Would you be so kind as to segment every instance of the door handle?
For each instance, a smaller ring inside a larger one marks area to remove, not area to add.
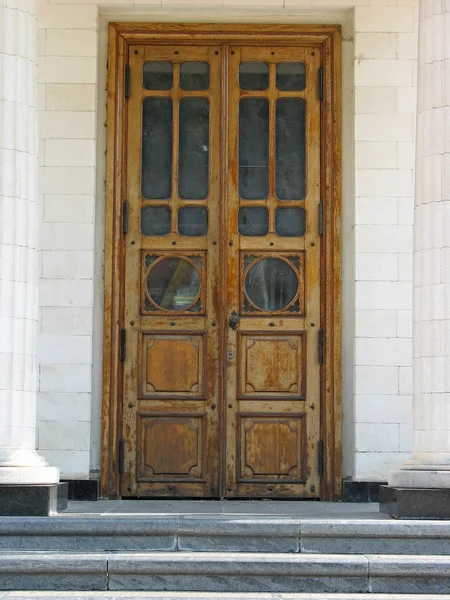
[[[229,325],[233,330],[237,330],[238,325],[240,321],[240,318],[237,312],[234,310],[231,314],[229,318]]]

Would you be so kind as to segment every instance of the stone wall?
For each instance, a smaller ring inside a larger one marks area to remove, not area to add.
[[[415,0],[155,0],[111,0],[102,3],[91,0],[38,0],[39,106],[40,147],[41,249],[38,428],[38,450],[54,465],[61,467],[62,477],[83,478],[98,472],[100,451],[101,361],[101,269],[104,190],[104,149],[106,20],[285,22],[343,23],[344,111],[343,277],[344,281],[343,381],[345,474],[359,480],[386,480],[388,468],[403,461],[411,451],[412,277],[412,248],[414,137],[416,105],[417,4]]]

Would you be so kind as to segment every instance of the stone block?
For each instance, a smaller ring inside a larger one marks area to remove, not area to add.
[[[25,553],[23,554],[6,554],[0,555],[0,590],[72,590],[76,591],[91,590],[107,590],[107,555],[84,554],[45,554]]]
[[[109,590],[116,590],[190,591],[219,592],[314,592],[319,593],[364,592],[368,590],[367,584],[368,562],[364,556],[341,556],[329,555],[325,556],[293,554],[201,553],[197,554],[173,553],[160,553],[156,554],[138,555],[115,554],[109,556]]]
[[[446,555],[450,553],[450,523],[432,522],[422,523],[402,521],[356,520],[337,520],[333,521],[320,519],[304,521],[301,526],[301,553],[338,554],[428,555]]]
[[[253,519],[217,518],[198,519],[194,518],[180,518],[178,525],[178,547],[180,551],[235,552],[299,552],[300,532],[300,521],[296,519],[281,519],[267,518],[257,520]]]
[[[450,519],[450,489],[425,489],[401,488],[386,486],[382,486],[380,490],[380,512],[396,519]]]
[[[16,551],[25,548],[30,551],[63,552],[156,551],[164,550],[168,551],[176,549],[176,519],[139,517],[101,518],[79,516],[75,517],[62,515],[58,517],[46,519],[30,518],[25,521],[18,519],[0,519],[0,550]]]
[[[67,508],[68,500],[68,483],[61,483],[49,485],[0,485],[0,516],[47,516],[63,510]]]
[[[410,556],[368,556],[369,564],[369,588],[372,593],[379,593],[424,594],[450,594],[450,556]]]

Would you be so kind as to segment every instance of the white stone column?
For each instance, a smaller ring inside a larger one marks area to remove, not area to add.
[[[36,452],[36,391],[37,381],[35,348],[38,308],[37,285],[38,252],[37,123],[36,11],[35,0],[0,0],[0,485],[52,484],[59,481],[59,469],[50,467]]]
[[[414,396],[414,455],[397,471],[390,473],[389,485],[398,488],[450,488],[450,0],[420,0],[418,106],[415,213],[414,228],[414,323],[413,344]]]

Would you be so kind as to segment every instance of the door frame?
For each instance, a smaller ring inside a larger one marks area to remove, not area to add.
[[[294,46],[321,45],[323,70],[323,97],[321,115],[321,194],[324,209],[324,230],[321,262],[322,270],[321,295],[322,326],[326,332],[321,373],[321,422],[323,446],[323,461],[322,500],[335,501],[342,499],[342,402],[341,293],[341,208],[342,186],[341,157],[341,33],[339,25],[196,24],[138,23],[110,23],[108,35],[108,80],[105,223],[102,421],[101,498],[119,498],[119,443],[122,424],[122,373],[120,351],[121,331],[124,315],[124,268],[123,203],[126,198],[126,143],[125,136],[127,115],[126,106],[126,59],[130,45],[151,42],[203,45],[223,43],[253,45],[277,44]]]

